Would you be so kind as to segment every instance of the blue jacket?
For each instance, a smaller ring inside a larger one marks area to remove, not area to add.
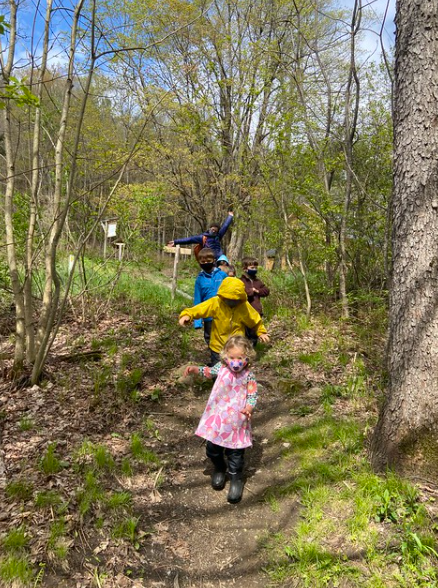
[[[213,250],[216,259],[223,254],[220,242],[230,226],[233,220],[233,216],[228,215],[225,221],[218,231],[217,235],[211,236],[208,231],[201,234],[184,238],[174,240],[174,245],[195,244],[201,244],[205,248],[210,248]],[[204,236],[206,239],[205,244],[203,244],[204,240]]]
[[[218,268],[214,268],[211,274],[202,270],[198,275],[195,282],[194,297],[194,306],[209,299],[217,295],[218,288],[222,282],[227,276],[227,274]],[[208,322],[212,321],[212,318],[206,318],[204,319],[196,319],[194,322],[194,328],[201,328],[204,321]]]

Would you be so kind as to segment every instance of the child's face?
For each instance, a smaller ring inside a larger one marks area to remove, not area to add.
[[[253,271],[257,271],[258,267],[256,264],[252,264],[252,265],[247,266],[246,270],[249,271],[247,270]]]
[[[243,302],[242,300],[238,299],[234,299],[222,298],[223,301],[228,307],[233,308],[234,308]]]
[[[207,255],[199,256],[199,263],[201,267],[201,268],[209,270],[214,268],[215,263],[215,259],[213,255],[214,254],[205,254]]]
[[[226,362],[230,370],[237,373],[243,370],[248,364],[248,358],[244,350],[240,347],[234,346],[229,349],[226,356]]]

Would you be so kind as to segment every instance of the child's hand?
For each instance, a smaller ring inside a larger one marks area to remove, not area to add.
[[[270,338],[268,334],[260,334],[259,337],[260,341],[264,343],[268,343],[270,340]]]
[[[179,324],[180,326],[184,326],[189,323],[191,322],[191,318],[187,315],[183,315],[179,320]]]
[[[253,289],[253,294],[259,294],[259,290],[258,290],[254,288]]]
[[[247,404],[243,410],[241,410],[241,414],[243,414],[247,419],[249,421],[251,420],[251,416],[253,411],[253,407],[251,405]]]
[[[192,374],[197,375],[199,375],[199,367],[195,366],[187,366],[184,371],[183,376],[186,377]]]

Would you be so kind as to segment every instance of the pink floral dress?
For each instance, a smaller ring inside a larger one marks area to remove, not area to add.
[[[240,411],[248,404],[255,406],[257,395],[257,383],[252,372],[247,369],[235,374],[226,366],[222,366],[219,371],[204,412],[196,431],[197,435],[219,446],[233,449],[250,447],[252,444],[251,423]]]

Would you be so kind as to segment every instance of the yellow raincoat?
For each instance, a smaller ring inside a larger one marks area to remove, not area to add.
[[[216,296],[191,308],[186,308],[181,312],[180,317],[184,316],[188,316],[192,319],[212,317],[213,319],[210,343],[210,348],[214,351],[218,353],[222,350],[228,338],[234,335],[245,335],[245,327],[255,329],[257,336],[267,333],[266,329],[259,314],[248,302],[244,284],[240,279],[233,277],[223,279]],[[227,305],[224,299],[238,300],[241,301],[238,305],[232,308]]]

